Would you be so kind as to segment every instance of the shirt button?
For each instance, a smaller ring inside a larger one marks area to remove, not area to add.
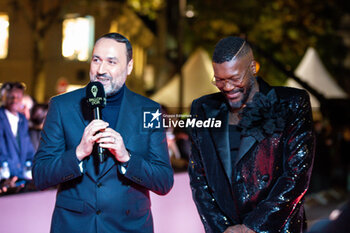
[[[101,213],[101,210],[97,210],[96,213],[98,215],[102,214]]]
[[[103,185],[101,183],[97,183],[97,187],[99,188]]]

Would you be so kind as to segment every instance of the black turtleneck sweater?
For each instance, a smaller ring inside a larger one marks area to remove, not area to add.
[[[117,123],[120,110],[121,103],[123,98],[125,88],[125,84],[124,84],[119,91],[111,96],[108,96],[106,105],[102,110],[102,120],[103,120],[109,123],[109,127],[113,129],[115,129]]]

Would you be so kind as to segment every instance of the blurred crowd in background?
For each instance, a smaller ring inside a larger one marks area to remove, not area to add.
[[[6,82],[1,86],[0,129],[0,170],[1,182],[0,195],[10,194],[35,190],[32,180],[32,176],[31,172],[32,162],[36,150],[37,150],[40,138],[40,134],[48,108],[47,104],[38,103],[30,96],[25,93],[26,85],[20,82]]]

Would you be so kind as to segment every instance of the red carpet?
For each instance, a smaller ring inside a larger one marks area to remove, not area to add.
[[[0,232],[7,233],[49,233],[51,217],[55,201],[56,190],[48,190],[50,191],[34,192],[9,196],[0,197],[0,224],[1,228]],[[152,205],[155,233],[203,233],[204,229],[200,221],[197,211],[193,202],[187,173],[180,173],[175,175],[174,187],[168,195],[164,196],[158,196],[152,193],[151,194]]]

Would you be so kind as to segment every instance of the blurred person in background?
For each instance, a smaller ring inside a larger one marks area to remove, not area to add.
[[[31,113],[32,109],[35,104],[35,102],[33,98],[29,95],[25,93],[22,99],[22,109],[20,111],[26,118],[29,122],[28,123],[30,128],[31,121],[30,123]]]
[[[28,122],[25,116],[19,112],[23,109],[22,100],[25,90],[25,84],[18,82],[8,82],[1,85],[2,101],[3,106],[0,107],[0,170],[2,191],[8,191],[7,188],[14,188],[15,186],[22,187],[27,180],[31,180],[31,164],[34,154],[34,149],[32,145],[28,131]]]
[[[187,131],[187,129],[181,128],[177,127],[179,128],[175,128],[174,131],[176,143],[178,147],[180,152],[181,158],[187,162],[186,169],[188,164],[190,154],[191,152],[191,145],[192,145],[189,134]]]
[[[36,151],[38,147],[40,139],[40,134],[43,127],[44,121],[46,117],[48,110],[48,104],[35,104],[31,112],[30,125],[29,132],[31,140],[35,150]]]
[[[342,187],[347,193],[350,193],[350,144],[350,125],[348,125],[343,128],[342,136],[340,142],[340,157],[341,167],[340,169],[343,176]]]
[[[337,208],[333,210],[330,214],[328,218],[321,219],[317,221],[312,225],[307,233],[348,233],[350,228],[350,201],[347,201],[341,205]]]
[[[326,123],[318,120],[313,123],[314,125],[316,142],[315,151],[315,157],[314,162],[313,171],[310,182],[310,187],[308,193],[316,193],[325,190],[329,189],[331,186],[331,172],[330,165],[332,162],[331,149],[333,145],[334,147],[332,138],[331,138],[329,130],[327,130]]]
[[[187,165],[187,161],[183,160],[181,156],[181,153],[177,145],[176,141],[176,137],[174,134],[174,129],[171,127],[167,129],[166,133],[168,148],[170,160],[172,166],[175,172],[186,171]]]

